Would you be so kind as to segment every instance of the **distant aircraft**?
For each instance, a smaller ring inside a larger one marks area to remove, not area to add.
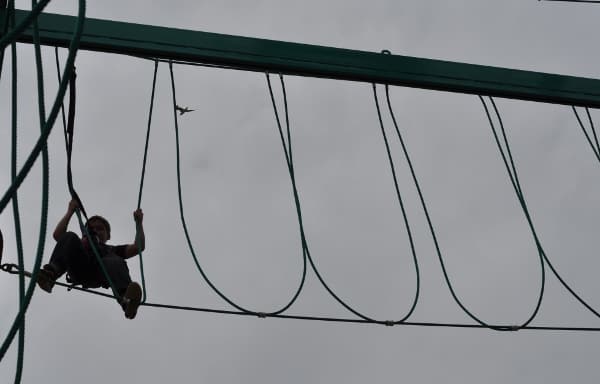
[[[181,107],[177,105],[175,106],[176,110],[179,111],[180,115],[183,115],[185,113],[195,111],[186,107]]]

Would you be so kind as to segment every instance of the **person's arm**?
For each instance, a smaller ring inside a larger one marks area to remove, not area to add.
[[[79,206],[77,201],[73,198],[69,203],[68,208],[66,213],[61,220],[57,224],[53,233],[53,237],[57,242],[67,231],[68,225],[71,218],[75,211]]]
[[[133,243],[126,246],[125,253],[125,258],[129,258],[134,256],[138,254],[138,242],[139,244],[139,251],[145,250],[145,236],[143,226],[143,212],[141,209],[137,209],[133,214],[136,225],[136,233],[135,238]]]

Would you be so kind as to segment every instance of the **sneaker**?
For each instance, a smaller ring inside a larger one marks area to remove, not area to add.
[[[37,283],[40,288],[46,292],[51,293],[56,281],[56,275],[52,267],[47,264],[39,271],[37,279]]]
[[[131,282],[128,286],[121,300],[121,304],[123,308],[126,318],[131,319],[135,318],[139,306],[141,302],[142,290],[139,284],[135,282]]]

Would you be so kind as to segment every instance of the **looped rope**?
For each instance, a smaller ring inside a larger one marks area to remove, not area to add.
[[[230,305],[242,312],[249,315],[258,315],[260,312],[247,309],[236,303],[217,288],[214,284],[208,277],[199,262],[194,249],[185,219],[183,204],[181,181],[181,175],[179,133],[178,116],[176,108],[177,104],[176,96],[175,81],[172,62],[169,62],[169,68],[171,81],[172,97],[172,105],[174,117],[174,122],[176,149],[176,160],[177,182],[179,209],[181,222],[190,253],[197,269],[204,280],[214,292]],[[295,180],[293,168],[291,164],[290,135],[289,123],[287,105],[287,101],[284,88],[284,99],[288,137],[288,141],[287,146],[281,129],[281,125],[277,116],[277,121],[290,177],[292,181],[295,205],[300,225],[300,234],[302,243],[303,265],[303,270],[301,279],[298,288],[290,301],[281,308],[272,312],[265,312],[270,316],[282,313],[290,307],[297,299],[304,285],[306,274],[306,258],[307,252],[305,246],[306,242],[304,237],[299,199],[297,190],[295,186]],[[283,78],[280,74],[281,81],[283,87]],[[269,80],[268,73],[267,80]],[[274,100],[272,96],[273,104]]]
[[[67,181],[68,187],[71,197],[77,201],[79,205],[79,208],[87,221],[88,217],[82,202],[73,185],[72,168],[72,155],[74,136],[74,126],[76,103],[76,73],[74,68],[69,81],[69,105],[67,126],[65,132],[66,137],[65,138],[67,146],[66,150],[67,152]]]
[[[412,234],[407,216],[401,196],[395,170],[395,167],[392,159],[389,145],[383,124],[375,84],[372,84],[373,88],[374,98],[381,130],[388,155],[388,159],[392,176],[394,182],[396,194],[406,227],[412,255],[415,267],[416,281],[415,293],[411,307],[403,317],[393,323],[397,324],[404,323],[413,313],[418,301],[420,290],[420,275],[417,257]],[[377,320],[362,313],[351,306],[334,292],[334,290],[328,285],[316,266],[307,246],[307,256],[312,268],[320,283],[331,296],[333,298],[346,309],[366,322],[375,323],[385,323],[385,321]],[[388,106],[397,131],[399,133],[396,121],[393,112],[387,91],[387,84],[386,86],[386,93],[388,102]],[[405,156],[410,165],[410,160],[405,149]]]
[[[67,182],[69,191],[72,198],[77,201],[79,206],[75,211],[82,234],[88,238],[91,249],[114,296],[120,302],[120,296],[115,286],[106,269],[98,248],[100,247],[96,242],[81,218],[82,213],[87,223],[88,217],[81,200],[74,187],[72,173],[72,155],[75,127],[76,93],[76,78],[75,67],[73,67],[69,79],[69,104],[67,124],[65,128],[64,114],[63,116],[63,124],[67,157]],[[60,73],[60,67],[58,57],[58,50],[55,51],[59,82],[61,80]],[[61,106],[64,113],[64,106],[61,101]],[[77,285],[77,282],[72,283]]]

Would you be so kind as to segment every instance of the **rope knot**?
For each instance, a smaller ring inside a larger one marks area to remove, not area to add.
[[[263,319],[267,317],[267,314],[264,312],[257,312],[256,315],[257,317],[262,318],[263,318]]]
[[[390,327],[395,325],[395,322],[392,320],[387,320],[383,322],[384,325]]]

